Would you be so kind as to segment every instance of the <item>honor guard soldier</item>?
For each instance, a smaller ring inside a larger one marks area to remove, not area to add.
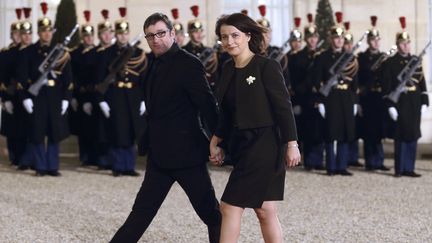
[[[204,27],[202,21],[198,19],[199,13],[199,8],[196,4],[190,8],[195,19],[189,21],[187,26],[188,30],[188,34],[190,41],[182,48],[191,53],[199,58],[203,64],[206,70],[207,79],[212,89],[214,89],[218,78],[217,75],[218,64],[217,53],[218,46],[216,42],[213,48],[204,46],[202,42],[204,37]]]
[[[109,143],[107,135],[106,119],[98,104],[96,93],[94,91],[92,96],[90,96],[91,100],[83,104],[83,109],[87,114],[91,109],[91,115],[93,118],[96,125],[93,133],[97,134],[93,138],[97,140],[98,145],[96,151],[98,169],[111,169],[110,152]],[[94,88],[100,75],[104,75],[105,71],[100,67],[101,63],[100,60],[105,60],[106,49],[112,45],[114,31],[112,22],[109,19],[109,11],[105,9],[101,10],[103,20],[97,24],[97,31],[99,43],[95,48],[91,49],[89,54],[91,59],[91,63],[95,64],[95,67],[92,73],[93,78],[91,79],[93,85],[89,86]]]
[[[295,27],[290,33],[289,43],[290,47],[290,49],[288,53],[288,57],[296,53],[301,50],[303,37],[302,38],[302,33],[300,29],[301,19],[300,17],[295,17],[294,19],[294,23]]]
[[[403,30],[396,34],[397,53],[386,61],[383,72],[383,91],[385,95],[389,116],[392,120],[390,124],[391,128],[389,136],[394,139],[395,153],[395,177],[404,176],[417,177],[421,176],[415,172],[415,165],[417,145],[417,140],[421,137],[420,124],[422,113],[426,112],[429,103],[424,75],[421,65],[421,59],[430,43],[428,43],[422,53],[418,56],[411,55],[411,40],[409,34],[405,29],[406,26],[405,17],[400,17],[400,22]]]
[[[178,21],[179,15],[179,13],[178,8],[172,8],[171,11],[174,21],[173,19],[173,27],[175,31],[175,39],[176,43],[180,46],[183,46],[184,44],[185,34],[183,26],[179,20]]]
[[[95,85],[93,78],[94,77],[93,70],[95,69],[94,52],[94,40],[95,28],[90,23],[91,12],[87,10],[84,12],[85,22],[80,29],[81,42],[71,53],[71,60],[74,84],[73,97],[71,104],[73,110],[69,112],[71,133],[73,133],[78,136],[79,158],[83,165],[98,165],[97,162],[98,158],[96,153],[97,147],[97,133],[94,133],[97,129],[96,119],[93,115],[92,108],[93,110],[92,102],[95,95],[94,85]]]
[[[317,106],[320,113],[325,120],[325,138],[326,164],[327,174],[331,176],[336,174],[345,175],[353,175],[345,169],[347,169],[348,149],[348,142],[355,140],[355,125],[357,77],[354,73],[357,63],[356,61],[344,62],[345,58],[349,58],[350,53],[344,52],[343,48],[345,29],[341,24],[342,20],[342,12],[336,12],[337,24],[330,29],[331,47],[318,56],[314,70],[312,75],[317,75],[313,79],[316,83],[316,87],[321,94],[321,99]],[[337,154],[335,154],[334,142],[337,142]]]
[[[18,80],[23,87],[22,98],[24,107],[30,116],[31,129],[30,134],[30,140],[35,161],[36,176],[42,176],[46,174],[53,176],[59,176],[59,142],[68,136],[67,122],[65,116],[71,96],[72,87],[71,82],[72,76],[70,62],[70,55],[66,50],[55,63],[55,68],[44,77],[39,69],[42,63],[53,61],[47,59],[52,50],[57,46],[52,41],[53,31],[52,22],[49,18],[45,16],[48,9],[47,3],[41,3],[42,11],[44,16],[38,20],[38,29],[39,41],[27,47],[23,62],[19,66],[20,70],[17,74]],[[38,92],[30,92],[34,86],[39,84],[43,84]],[[48,145],[44,144],[47,136]]]
[[[377,20],[377,16],[370,16],[372,27],[369,31],[367,38],[368,48],[363,52],[358,55],[359,69],[358,81],[359,91],[359,101],[361,109],[361,117],[359,120],[360,133],[359,135],[363,140],[365,164],[365,169],[369,171],[378,170],[390,170],[384,164],[384,154],[382,140],[384,137],[384,116],[385,112],[382,91],[382,66],[384,61],[392,53],[386,53],[380,52],[380,35],[379,31],[376,27]]]
[[[284,50],[285,49],[270,45],[271,44],[272,36],[272,31],[271,27],[270,22],[266,17],[265,19],[266,13],[266,5],[259,5],[258,7],[259,13],[260,11],[261,18],[255,21],[267,30],[264,35],[264,55],[270,58],[277,60],[281,65],[283,72],[283,74],[287,88],[289,89],[290,86],[288,64],[288,59],[284,52]]]
[[[12,165],[19,165],[20,158],[23,154],[25,145],[19,135],[20,133],[18,123],[19,121],[15,110],[19,102],[16,90],[17,84],[14,71],[17,64],[17,54],[19,50],[21,41],[20,30],[22,9],[15,9],[17,20],[10,25],[10,36],[12,41],[10,45],[2,50],[0,54],[1,73],[0,78],[0,95],[4,112],[2,113],[1,120],[1,128],[0,133],[6,137],[7,148],[10,161]]]
[[[348,143],[348,166],[358,167],[362,167],[363,165],[358,161],[359,157],[359,145],[358,141],[359,137],[359,117],[357,116],[355,117],[356,121],[356,137],[354,141]],[[347,52],[352,52],[352,50],[354,46],[354,37],[351,31],[350,30],[350,23],[351,22],[348,21],[344,22],[345,31],[344,40],[344,51]],[[358,70],[358,65],[352,66],[356,68],[357,68],[357,70],[353,69],[353,75],[357,75]],[[355,62],[359,62],[355,59],[354,60]]]
[[[99,106],[104,115],[108,130],[107,134],[111,152],[111,156],[113,176],[125,175],[136,176],[140,175],[135,170],[135,141],[140,137],[144,121],[143,115],[145,111],[145,104],[143,100],[143,93],[140,87],[142,78],[147,65],[146,53],[141,49],[129,44],[129,22],[125,19],[126,13],[126,8],[119,8],[121,19],[115,22],[115,31],[116,43],[106,49],[100,68],[102,68],[101,74],[98,78],[98,86],[108,85],[106,92],[102,92],[97,88],[100,93],[97,98]],[[115,67],[120,64],[118,71]],[[128,57],[128,51],[132,51],[130,55]],[[128,58],[123,61],[126,56]]]
[[[313,22],[313,14],[307,14],[308,24],[304,29],[304,37],[306,45],[303,49],[289,57],[289,65],[291,85],[293,93],[292,99],[293,105],[293,111],[298,120],[297,126],[298,130],[299,138],[303,143],[304,164],[305,170],[323,170],[324,152],[324,143],[323,118],[319,113],[317,107],[319,96],[317,91],[312,82],[310,75],[314,62],[320,51],[318,48],[319,36],[317,27]]]

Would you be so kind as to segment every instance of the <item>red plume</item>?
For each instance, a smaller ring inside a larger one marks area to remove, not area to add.
[[[48,6],[46,2],[42,2],[41,4],[40,2],[41,9],[44,16],[45,16],[48,10]]]
[[[336,12],[335,14],[336,18],[336,22],[339,24],[342,23],[343,13],[341,12]]]
[[[90,22],[91,12],[89,10],[85,10],[84,13],[84,17],[86,21],[86,22]]]
[[[308,13],[307,16],[308,21],[310,24],[313,23],[313,15],[310,13]]]
[[[263,18],[266,14],[266,5],[259,5],[258,8],[261,15]]]
[[[104,8],[101,12],[102,15],[105,20],[107,20],[109,17],[109,11],[105,9]]]
[[[300,27],[301,19],[300,17],[295,17],[294,20],[295,27],[298,28]]]
[[[348,21],[346,22],[344,22],[344,26],[347,31],[350,29],[350,22]]]
[[[175,20],[179,18],[179,12],[177,8],[175,8],[171,9],[171,11],[172,15]]]
[[[371,23],[374,28],[376,25],[377,20],[377,16],[370,16]]]
[[[119,10],[120,15],[123,19],[126,15],[126,10],[128,10],[124,7],[120,7]]]
[[[27,7],[26,7],[24,8],[23,9],[24,12],[24,16],[27,20],[30,16],[30,14],[32,9]]]
[[[241,9],[241,13],[247,16],[248,14],[248,10],[247,9],[243,9],[242,11]]]
[[[199,7],[198,5],[194,5],[191,7],[190,8],[194,17],[197,18],[199,14]]]
[[[16,15],[18,20],[20,20],[22,15],[22,9],[21,8],[17,8],[16,10],[15,8]]]
[[[399,17],[399,19],[402,29],[405,29],[406,27],[406,21],[405,17],[401,16],[403,17]]]

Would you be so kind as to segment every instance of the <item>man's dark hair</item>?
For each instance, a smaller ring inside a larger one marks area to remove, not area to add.
[[[167,28],[171,31],[173,27],[172,24],[172,23],[166,15],[162,13],[160,13],[156,12],[158,13],[154,13],[147,18],[144,23],[143,28],[144,32],[146,28],[147,28],[151,25],[153,25],[160,21],[164,22]]]
[[[230,25],[235,27],[242,32],[250,35],[251,38],[249,42],[249,47],[252,52],[256,54],[261,54],[264,50],[263,51],[264,42],[264,38],[263,34],[267,32],[267,30],[259,25],[258,23],[249,17],[241,13],[234,13],[234,14],[222,16],[217,22],[215,31],[217,36],[221,39],[221,34],[220,30],[222,25]]]

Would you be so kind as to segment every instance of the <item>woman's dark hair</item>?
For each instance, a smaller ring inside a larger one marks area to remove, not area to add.
[[[164,22],[167,28],[171,31],[173,27],[172,24],[172,23],[166,15],[161,13],[155,13],[151,15],[145,20],[143,27],[144,32],[145,30],[145,29],[149,27],[151,25],[153,25],[160,21]]]
[[[230,25],[235,27],[242,32],[250,35],[251,38],[249,42],[249,48],[253,53],[258,54],[263,53],[264,42],[264,38],[263,34],[268,31],[263,27],[262,27],[251,18],[241,13],[235,13],[230,15],[225,15],[218,19],[215,31],[217,36],[221,39],[221,34],[220,30],[222,25]]]

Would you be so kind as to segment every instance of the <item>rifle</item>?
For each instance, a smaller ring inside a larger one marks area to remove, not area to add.
[[[203,52],[202,51],[199,57],[199,58],[202,63],[204,67],[206,66],[213,56],[213,55],[217,50],[220,47],[221,43],[220,41],[216,41],[212,48],[205,48]]]
[[[329,71],[332,76],[327,81],[324,85],[320,87],[319,92],[326,97],[328,96],[331,90],[338,82],[342,75],[342,73],[345,69],[348,64],[353,60],[355,51],[361,46],[363,40],[367,35],[370,31],[366,31],[357,43],[356,43],[351,52],[344,52],[338,59],[331,67]]]
[[[268,56],[271,59],[273,59],[279,62],[282,60],[282,59],[286,54],[289,50],[287,51],[284,50],[289,46],[290,39],[288,39],[288,40],[284,42],[281,48],[274,49]]]
[[[130,43],[128,47],[123,49],[121,53],[112,61],[108,67],[109,72],[108,74],[102,82],[96,85],[95,89],[102,94],[103,94],[107,91],[110,84],[115,82],[115,80],[117,73],[121,71],[135,52],[136,48],[140,43],[140,39],[141,39],[143,34],[141,33],[135,37]]]
[[[396,45],[393,45],[390,50],[389,50],[381,55],[374,63],[371,67],[372,72],[373,71],[376,71],[382,64],[385,61],[394,53],[397,49]]]
[[[421,65],[422,61],[422,57],[425,55],[427,48],[430,46],[431,42],[429,39],[429,41],[424,48],[421,53],[417,56],[412,56],[408,63],[406,64],[402,70],[398,75],[397,78],[399,81],[399,83],[395,90],[392,91],[392,92],[385,96],[387,98],[392,101],[392,102],[397,103],[399,99],[402,92],[406,93],[407,91],[406,85],[407,83],[411,83],[411,79],[415,72],[417,68]]]
[[[39,92],[43,85],[45,85],[48,81],[48,76],[50,73],[53,78],[57,78],[57,75],[53,71],[57,64],[58,60],[62,58],[70,41],[72,37],[78,29],[80,25],[76,24],[68,36],[65,37],[64,43],[59,43],[52,49],[48,55],[40,65],[37,69],[42,73],[39,77],[36,82],[31,85],[28,90],[32,95],[37,96]]]

